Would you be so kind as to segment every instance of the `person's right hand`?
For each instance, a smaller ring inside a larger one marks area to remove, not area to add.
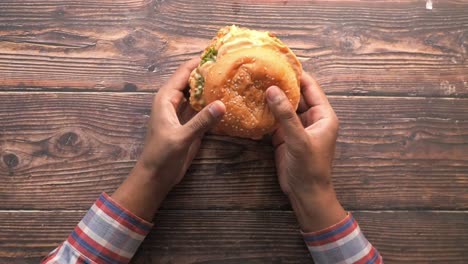
[[[121,205],[143,219],[150,221],[170,190],[181,181],[199,149],[203,135],[220,121],[226,110],[224,104],[220,101],[216,101],[210,104],[197,113],[191,107],[185,98],[183,92],[187,86],[191,71],[198,66],[201,59],[197,58],[182,64],[155,96],[153,102],[151,114],[149,118],[145,144],[138,161],[129,176],[124,182],[114,193],[112,198]]]
[[[338,129],[338,118],[318,84],[310,75],[303,73],[301,80],[301,100],[296,114],[291,104],[280,88],[272,86],[266,92],[267,101],[270,109],[278,122],[278,127],[273,136],[273,144],[275,148],[275,157],[278,177],[281,188],[288,196],[301,226],[302,231],[307,232],[316,231],[327,227],[339,222],[347,215],[337,200],[331,181],[332,166]]]

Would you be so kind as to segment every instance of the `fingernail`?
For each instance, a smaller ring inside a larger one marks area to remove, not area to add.
[[[211,104],[208,108],[208,110],[214,118],[217,118],[223,115],[225,111],[224,110],[224,106],[221,101],[215,101],[215,102]]]
[[[282,96],[280,92],[278,87],[274,86],[268,88],[266,95],[267,96],[267,100],[273,103],[279,102],[281,100]]]

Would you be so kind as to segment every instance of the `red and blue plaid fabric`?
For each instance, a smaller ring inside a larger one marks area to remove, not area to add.
[[[349,213],[347,217],[340,222],[328,228],[317,232],[307,233],[302,233],[305,242],[313,258],[315,263],[319,264],[326,263],[351,263],[366,264],[383,263],[381,256],[378,252],[369,242],[364,236],[353,216]]]
[[[118,263],[128,263],[131,259],[146,236],[152,228],[151,224],[136,216],[115,202],[107,194],[102,193],[95,203],[65,241],[45,258],[41,263]]]
[[[128,263],[131,259],[146,236],[152,228],[151,224],[133,214],[115,202],[107,194],[102,193],[95,203],[65,241],[42,261],[43,264],[60,263],[84,264],[91,263]],[[346,218],[339,223],[324,230],[312,233],[303,233],[304,239],[316,264],[327,263],[383,263],[381,257],[377,251],[366,239],[361,232],[357,223],[349,213]]]

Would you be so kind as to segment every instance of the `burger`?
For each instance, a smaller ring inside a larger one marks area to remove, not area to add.
[[[203,107],[212,102],[218,100],[222,101],[226,107],[226,113],[222,119],[212,131],[213,133],[245,138],[258,139],[273,130],[275,126],[275,119],[269,108],[265,99],[265,93],[268,88],[273,85],[281,88],[296,110],[300,99],[300,80],[302,72],[301,64],[295,55],[287,46],[271,33],[252,30],[235,26],[229,26],[221,29],[201,55],[199,66],[192,71],[189,79],[190,89],[190,104],[195,111],[200,111]]]

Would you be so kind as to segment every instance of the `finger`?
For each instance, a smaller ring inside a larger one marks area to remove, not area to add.
[[[322,136],[330,135],[334,135],[335,139],[336,138],[339,128],[339,120],[336,118],[324,118],[326,119],[322,119],[315,123],[310,126],[309,126],[304,129],[308,132],[321,130],[322,132],[323,130]]]
[[[272,144],[275,148],[284,143],[284,134],[282,129],[280,128],[278,128],[274,133],[272,137]]]
[[[304,72],[301,77],[301,93],[303,94],[306,104],[310,107],[312,107],[320,105],[325,105],[329,104],[327,98],[325,94],[315,79],[307,73]]]
[[[193,139],[197,137],[200,137],[206,132],[212,128],[219,122],[226,111],[225,105],[220,101],[215,101],[203,109],[184,125],[187,136],[189,139]]]
[[[316,81],[307,73],[303,73],[301,80],[301,85],[302,93],[305,102],[308,106],[309,110],[305,112],[301,117],[301,119],[305,126],[310,125],[324,118],[335,118],[336,116],[334,111],[327,98],[325,94]]]
[[[284,139],[286,143],[296,141],[296,140],[300,141],[304,140],[305,133],[304,128],[301,123],[290,102],[281,89],[275,86],[267,88],[266,95],[268,104],[271,111],[275,117],[278,122],[280,127],[284,134]]]
[[[200,60],[199,58],[195,58],[188,61],[181,65],[166,83],[160,90],[157,95],[159,97],[163,100],[160,101],[169,101],[173,107],[164,108],[162,111],[168,111],[172,113],[174,109],[179,109],[181,102],[182,104],[185,98],[183,92],[188,84],[188,80],[191,72],[198,64]]]
[[[175,111],[177,115],[180,115],[189,103],[187,101],[184,97],[180,98],[174,98],[170,99],[170,101],[174,106]]]
[[[201,140],[194,140],[190,146],[188,151],[187,154],[187,158],[185,163],[183,167],[183,170],[184,172],[188,170],[200,148],[201,142]]]
[[[310,111],[308,112],[307,112],[299,114],[299,117],[302,124],[305,128],[311,125],[314,122],[309,122],[310,117],[311,115]]]
[[[297,112],[300,113],[306,112],[309,108],[309,107],[305,101],[304,97],[301,93],[299,104],[298,107]]]
[[[178,95],[177,92],[170,93],[166,93],[158,92],[155,96],[153,101],[152,112],[159,112],[159,116],[163,116],[163,120],[171,121],[173,123],[179,122],[177,117],[184,103],[184,98]]]
[[[190,74],[198,65],[200,62],[200,58],[194,58],[182,64],[175,72],[168,81],[161,89],[162,90],[170,90],[183,91],[187,85]]]
[[[179,119],[181,123],[182,124],[184,125],[185,124],[194,117],[197,113],[190,105],[189,102],[185,102],[182,106],[179,115]]]

